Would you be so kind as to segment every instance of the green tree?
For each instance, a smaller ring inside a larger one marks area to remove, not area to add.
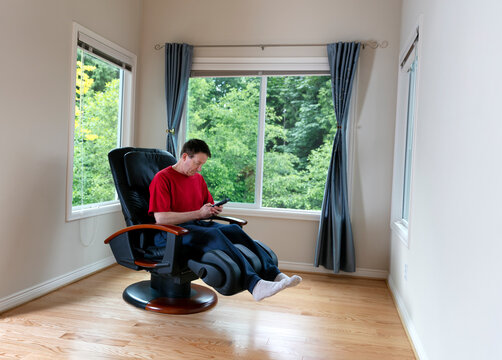
[[[331,86],[329,77],[309,76],[290,76],[286,77],[269,77],[267,87],[267,118],[266,147],[263,184],[263,205],[269,207],[300,209],[321,209],[322,201],[330,155],[326,150],[331,145],[333,136],[336,131],[336,124],[331,97]]]
[[[214,156],[203,168],[203,175],[214,197],[219,198],[228,197],[237,202],[253,202],[254,198],[257,134],[259,115],[259,92],[260,82],[258,78],[240,78],[234,81],[232,86],[227,87],[228,82],[217,78],[197,78],[190,81],[189,112],[189,138],[203,138],[209,145]]]
[[[329,77],[323,76],[292,76],[282,77],[278,76],[268,78],[267,91],[267,126],[272,123],[276,125],[280,125],[286,130],[286,134],[277,145],[274,150],[288,152],[297,155],[302,161],[299,166],[304,169],[311,150],[321,146],[326,140],[326,136],[336,124],[331,97],[331,87]]]
[[[107,160],[107,154],[110,150],[118,145],[118,121],[120,101],[120,85],[119,72],[115,71],[115,78],[106,83],[100,91],[95,90],[95,72],[98,68],[95,63],[88,61],[90,57],[84,56],[82,61],[77,61],[77,78],[76,101],[74,141],[73,184],[73,195],[72,202],[73,206],[90,204],[113,200],[115,196],[114,186]],[[101,67],[107,66],[116,69],[102,61]]]

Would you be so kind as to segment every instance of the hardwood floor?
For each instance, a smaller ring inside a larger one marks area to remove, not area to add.
[[[258,359],[415,359],[414,355],[385,281],[302,273],[304,280],[298,287],[288,289],[257,304],[248,292],[229,297],[219,295],[219,302],[213,310],[191,315],[166,315],[140,310],[124,302],[121,295],[124,288],[133,282],[148,279],[147,272],[136,272],[117,265],[0,315],[0,359],[49,360],[68,359]]]

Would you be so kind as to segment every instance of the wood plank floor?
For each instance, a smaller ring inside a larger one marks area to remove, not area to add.
[[[414,355],[385,281],[302,273],[304,280],[298,287],[288,289],[273,297],[257,303],[247,291],[231,297],[219,296],[219,302],[212,310],[192,315],[166,315],[140,310],[124,302],[121,296],[123,289],[133,282],[148,279],[148,273],[131,271],[117,265],[0,315],[0,359],[52,360],[63,359],[271,359],[415,359]]]

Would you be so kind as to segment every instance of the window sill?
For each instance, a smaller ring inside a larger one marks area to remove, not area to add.
[[[408,247],[408,223],[401,219],[400,220],[396,220],[391,222],[391,228],[394,234],[398,235],[397,236],[406,247]]]
[[[305,220],[306,221],[320,221],[321,211],[311,210],[294,210],[288,209],[266,208],[241,208],[237,207],[227,206],[224,210],[221,215],[226,216],[224,215],[232,216],[234,215],[239,216],[243,216],[264,217],[278,219]]]
[[[121,206],[119,201],[111,201],[113,202],[104,203],[97,206],[91,207],[87,207],[83,206],[73,207],[67,215],[66,220],[67,222],[96,216],[116,212],[121,211]]]

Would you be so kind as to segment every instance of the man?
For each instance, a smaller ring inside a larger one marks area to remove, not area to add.
[[[255,243],[238,225],[225,225],[204,220],[221,213],[223,206],[212,206],[213,199],[200,172],[202,167],[211,155],[208,145],[203,140],[193,139],[188,141],[183,145],[180,158],[175,165],[165,168],[156,174],[150,185],[150,196],[149,213],[154,215],[157,224],[178,225],[188,229],[191,232],[183,237],[183,245],[190,247],[191,251],[198,255],[210,250],[218,249],[227,253],[239,266],[244,277],[245,285],[256,301],[269,297],[290,286],[295,286],[301,282],[302,278],[294,274],[291,278],[279,271],[268,254]],[[258,275],[250,264],[233,244],[242,244],[254,252],[261,260],[263,267],[262,273]],[[162,246],[165,242],[165,234],[159,234],[156,240],[156,246]]]

